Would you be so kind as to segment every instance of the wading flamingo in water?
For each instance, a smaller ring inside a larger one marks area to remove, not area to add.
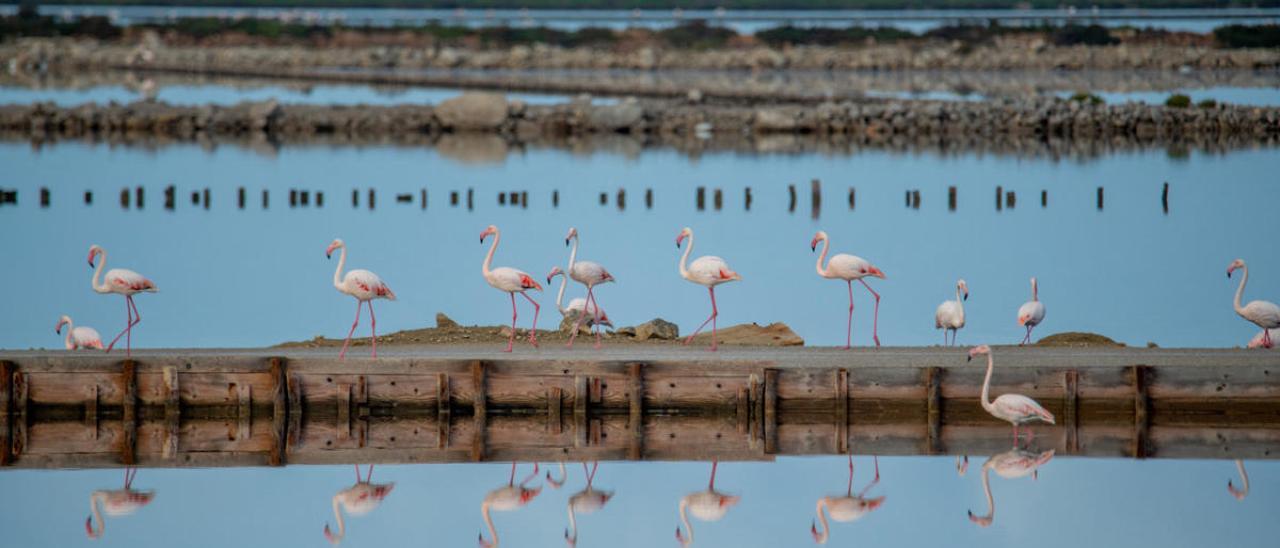
[[[352,336],[357,326],[363,304],[368,302],[371,326],[372,357],[376,358],[376,317],[374,313],[373,300],[383,298],[394,301],[396,297],[390,288],[373,272],[360,269],[352,270],[343,275],[347,250],[344,242],[340,239],[336,239],[326,248],[326,257],[330,258],[335,249],[341,249],[340,257],[334,273],[333,284],[338,291],[351,296],[357,299],[357,314],[340,353],[340,359],[345,359],[345,355]]]
[[[703,521],[710,522],[718,521],[724,517],[729,509],[740,501],[740,496],[725,495],[715,490],[715,478],[718,465],[718,461],[713,461],[709,485],[706,491],[691,493],[683,497],[679,504],[680,519],[688,533],[687,537],[683,536],[679,525],[676,529],[676,538],[682,546],[689,547],[694,541],[694,531],[687,514],[691,512],[695,517]]]
[[[877,509],[883,504],[885,497],[865,498],[865,493],[879,482],[878,457],[874,457],[875,461],[875,477],[856,497],[852,493],[853,466],[852,455],[849,455],[848,465],[849,473],[846,495],[842,496],[828,496],[820,498],[816,504],[816,512],[822,528],[819,530],[816,522],[811,525],[811,533],[816,543],[821,544],[827,543],[830,533],[829,526],[826,514],[829,514],[831,519],[840,522],[852,522]]]
[[[601,346],[598,326],[601,318],[598,314],[601,310],[595,297],[593,291],[594,286],[605,283],[614,282],[615,278],[600,264],[588,261],[575,261],[579,244],[579,236],[576,228],[570,227],[565,242],[568,247],[572,241],[572,247],[568,267],[568,276],[574,280],[586,286],[587,294],[584,311],[591,310],[593,321],[592,328],[595,333],[595,349]],[[579,328],[587,314],[579,314],[567,345],[571,348],[578,333]]]
[[[863,258],[857,256],[845,254],[836,254],[823,265],[828,252],[829,240],[827,233],[823,231],[818,231],[811,242],[811,250],[815,250],[819,241],[823,241],[823,250],[819,256],[816,267],[818,275],[830,279],[839,279],[847,282],[849,297],[846,349],[851,348],[851,337],[852,317],[854,310],[854,305],[851,281],[858,280],[873,295],[875,302],[875,309],[873,319],[873,339],[876,346],[881,346],[878,337],[878,308],[881,296],[869,286],[864,278],[868,276],[872,276],[884,279],[885,275],[882,271]]]
[[[533,306],[535,310],[529,337],[530,344],[537,348],[536,331],[536,325],[540,306],[525,292],[530,289],[542,290],[542,286],[537,284],[536,280],[526,273],[516,269],[507,267],[491,268],[492,260],[500,240],[500,231],[495,225],[490,225],[479,235],[482,244],[487,236],[493,235],[494,239],[482,265],[482,273],[487,283],[491,286],[510,295],[512,306],[512,321],[511,332],[508,345],[504,352],[512,352],[516,330],[517,310],[514,294],[518,293],[525,297]]]
[[[342,512],[343,508],[350,516],[364,516],[378,507],[394,487],[395,483],[381,484],[371,484],[371,478],[374,466],[370,464],[364,479],[361,478],[359,465],[355,465],[355,470],[357,482],[353,485],[338,492],[332,499],[333,510],[338,529],[337,533],[333,533],[326,522],[324,529],[324,536],[332,544],[339,544],[345,536],[345,523]]]
[[[1268,340],[1274,341],[1275,338],[1280,337],[1280,328],[1274,328],[1261,331],[1252,338],[1247,344],[1247,348],[1251,349],[1264,347],[1264,343]]]
[[[1035,480],[1038,476],[1038,468],[1050,461],[1055,453],[1052,449],[1038,454],[1014,448],[1009,451],[990,457],[982,466],[982,483],[988,506],[988,514],[981,516],[975,515],[972,511],[968,511],[968,519],[981,527],[988,527],[993,523],[994,515],[994,499],[990,488],[989,475],[989,470],[995,470],[997,474],[1006,479],[1014,479],[1030,475]]]
[[[935,328],[944,330],[944,346],[948,346],[947,337],[947,331],[951,331],[952,336],[950,344],[954,346],[959,329],[965,327],[965,317],[963,302],[968,299],[969,294],[966,281],[960,278],[956,285],[956,299],[945,301],[938,306],[935,312]]]
[[[60,334],[63,325],[67,325],[68,333],[65,339],[65,346],[67,350],[88,349],[102,349],[103,347],[99,333],[91,327],[85,326],[73,326],[70,316],[62,315],[55,328],[55,333]]]
[[[594,489],[592,484],[599,462],[593,462],[589,471],[585,462],[582,463],[587,484],[583,490],[571,496],[567,504],[567,509],[569,521],[569,527],[565,532],[565,538],[567,545],[571,548],[576,546],[578,535],[578,529],[576,521],[576,514],[590,514],[602,509],[613,496],[613,492]]]
[[[101,512],[105,512],[108,516],[117,517],[132,514],[152,501],[156,495],[153,490],[140,491],[131,489],[132,482],[136,474],[136,469],[128,466],[125,470],[124,488],[117,490],[97,490],[90,495],[91,516],[86,519],[85,530],[87,537],[95,540],[101,538],[105,531],[105,523]]]
[[[717,331],[716,320],[718,316],[718,309],[716,304],[714,290],[717,285],[727,282],[742,279],[740,275],[732,270],[724,260],[715,256],[703,256],[694,260],[692,264],[687,266],[688,259],[694,246],[694,237],[691,229],[686,227],[681,230],[676,240],[677,249],[681,246],[682,241],[688,237],[689,243],[684,252],[679,263],[679,271],[681,276],[687,280],[708,288],[712,307],[711,315],[685,340],[684,344],[689,344],[696,335],[704,328],[707,323],[711,323],[713,328],[710,350],[715,351],[717,347],[716,335]]]
[[[483,500],[481,508],[482,515],[492,540],[487,542],[481,533],[478,537],[480,548],[496,548],[500,545],[498,535],[490,514],[490,510],[505,511],[512,511],[523,507],[533,500],[541,491],[541,487],[533,488],[526,487],[527,483],[537,476],[539,467],[535,462],[533,472],[518,484],[514,482],[516,466],[516,462],[512,462],[511,473],[508,485],[494,490],[488,493]]]
[[[588,305],[587,299],[580,297],[572,299],[566,307],[562,303],[568,279],[567,275],[563,279],[557,294],[556,305],[560,313],[565,317],[576,315],[580,318],[585,317],[588,325],[600,325],[613,326],[606,313],[602,308],[598,310],[594,303]],[[552,284],[552,279],[558,276],[565,276],[563,271],[557,266],[552,269],[547,276],[546,280],[548,284]]]
[[[993,401],[989,399],[990,384],[993,371],[993,360],[990,347],[986,345],[981,345],[971,349],[968,353],[969,362],[976,356],[986,354],[988,363],[986,374],[980,395],[982,407],[995,417],[1010,422],[1013,426],[1015,444],[1018,438],[1018,426],[1035,421],[1042,421],[1051,424],[1055,424],[1054,416],[1034,400],[1026,396],[1017,394],[1002,394]],[[1029,431],[1030,436],[1034,438],[1034,433]]]
[[[1242,259],[1237,259],[1228,266],[1227,275],[1229,279],[1233,272],[1238,269],[1242,270],[1243,274],[1234,299],[1233,306],[1237,314],[1264,329],[1262,345],[1263,348],[1272,348],[1274,344],[1270,334],[1271,329],[1280,328],[1280,306],[1271,302],[1259,300],[1253,301],[1242,307],[1241,302],[1242,295],[1249,276],[1248,268]]]
[[[105,273],[105,279],[100,280],[107,261],[107,252],[96,244],[91,246],[88,257],[88,262],[91,268],[95,268],[95,257],[101,256],[91,281],[91,286],[94,291],[101,294],[114,293],[123,295],[126,299],[127,319],[127,327],[108,344],[106,352],[110,352],[121,336],[126,336],[126,355],[131,356],[131,330],[141,319],[133,299],[134,295],[141,292],[157,292],[157,288],[152,281],[133,271],[125,269],[111,269]]]
[[[1038,287],[1036,277],[1030,279],[1032,294],[1031,300],[1020,306],[1018,313],[1018,324],[1026,327],[1026,334],[1020,345],[1024,345],[1030,342],[1033,328],[1041,323],[1045,315],[1045,307],[1043,303],[1038,300]]]
[[[1242,501],[1248,496],[1249,490],[1249,479],[1242,460],[1236,459],[1235,463],[1241,479],[1241,488],[1236,488],[1230,479],[1227,488],[1229,493],[1235,498]]]

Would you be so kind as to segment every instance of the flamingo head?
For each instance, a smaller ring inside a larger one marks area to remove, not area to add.
[[[968,361],[970,361],[974,358],[981,355],[986,355],[990,354],[991,350],[989,346],[984,344],[971,348],[968,353]]]
[[[816,247],[819,242],[827,240],[828,236],[824,231],[818,231],[815,235],[811,241],[811,250],[816,252]]]
[[[99,539],[102,535],[101,531],[95,530],[93,524],[92,516],[86,518],[85,525],[85,532],[88,539],[95,540]]]
[[[886,499],[885,495],[871,499],[863,499],[860,504],[868,512],[876,510],[881,507]]]
[[[961,292],[963,300],[967,300],[969,296],[969,292],[966,280],[960,279],[957,283],[957,289]]]
[[[88,257],[88,262],[90,267],[92,268],[96,265],[94,263],[96,255],[103,253],[103,249],[96,244],[90,246]]]
[[[326,258],[330,258],[334,250],[345,246],[344,242],[340,239],[334,239],[328,246],[326,249]]]
[[[962,477],[966,474],[968,468],[969,462],[967,455],[966,455],[961,459],[957,459],[956,464],[956,470],[958,475]]]
[[[566,236],[565,241],[567,247],[573,239],[578,237],[578,232],[576,227],[571,227],[568,232]]]
[[[1230,494],[1237,500],[1242,501],[1247,497],[1249,491],[1242,489],[1236,488],[1231,480],[1229,480],[1227,489]]]
[[[482,533],[478,535],[478,546],[481,548],[489,548],[493,546],[492,542],[486,541],[483,537]]]
[[[1241,259],[1235,259],[1229,266],[1227,270],[1227,277],[1230,278],[1232,274],[1235,270],[1240,269],[1245,267],[1245,262]]]
[[[546,278],[546,283],[550,284],[553,278],[560,275],[564,274],[563,270],[558,266],[557,266],[552,268],[552,269],[548,274]]]
[[[389,483],[387,484],[381,484],[373,486],[372,498],[379,502],[386,498],[392,491],[395,485],[394,483]]]
[[[483,243],[486,237],[490,235],[498,233],[498,228],[494,225],[489,225],[480,235],[480,242]]]
[[[600,318],[596,323],[607,326],[611,328],[614,326],[604,310],[600,308]]]
[[[692,542],[686,539],[682,534],[681,530],[679,526],[677,526],[675,532],[675,536],[677,541],[683,546],[687,546]]]
[[[63,325],[71,324],[72,320],[66,315],[62,315],[59,320],[55,327],[55,332],[60,335],[60,331]]]
[[[330,528],[327,522],[323,531],[325,539],[331,544],[336,545],[341,542],[341,538],[333,533]]]
[[[692,236],[692,229],[686,227],[681,230],[676,239],[676,245],[678,249],[681,245],[682,241],[686,238]]]
[[[886,279],[886,276],[882,270],[877,267],[873,266],[867,266],[867,273],[868,275],[882,279]]]
[[[981,527],[989,527],[992,523],[994,519],[990,516],[976,516],[972,511],[968,511],[968,516],[969,520],[974,523]]]

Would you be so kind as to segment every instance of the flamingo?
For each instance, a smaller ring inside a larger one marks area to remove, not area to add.
[[[568,277],[586,286],[587,294],[584,310],[590,310],[595,323],[599,323],[600,319],[599,315],[600,309],[593,293],[594,286],[600,284],[614,282],[615,278],[600,264],[588,261],[575,261],[579,244],[579,237],[577,229],[571,226],[564,241],[568,247],[572,240],[572,247],[568,267]],[[578,333],[578,329],[585,318],[585,314],[579,314],[566,347],[571,347]],[[595,333],[595,348],[600,348],[601,344],[600,340],[601,335],[594,324],[592,328]]]
[[[499,544],[499,538],[490,514],[490,510],[507,511],[517,510],[532,501],[541,491],[541,487],[533,488],[528,488],[524,486],[538,474],[538,466],[535,462],[533,472],[518,484],[514,483],[516,465],[513,461],[511,469],[511,475],[508,485],[494,490],[488,493],[483,500],[481,508],[482,514],[492,540],[486,541],[481,533],[478,540],[480,548],[497,548]]]
[[[576,314],[580,318],[585,316],[589,326],[598,324],[613,327],[612,322],[601,307],[598,311],[594,301],[588,305],[587,299],[580,297],[572,299],[567,307],[562,305],[565,290],[567,285],[568,277],[562,279],[556,302],[557,308],[564,317]],[[563,271],[558,266],[552,268],[546,279],[548,286],[554,277],[564,275]]]
[[[510,294],[513,314],[511,332],[508,345],[504,352],[512,352],[516,328],[517,312],[515,298],[516,292],[525,297],[535,308],[533,323],[530,332],[529,341],[532,346],[537,347],[536,332],[536,324],[540,307],[537,302],[527,295],[526,291],[530,289],[542,290],[542,286],[538,284],[534,278],[522,271],[507,267],[491,268],[492,260],[500,240],[500,231],[496,226],[490,225],[480,234],[480,242],[483,243],[486,237],[492,233],[494,239],[482,266],[482,274],[490,286]]]
[[[368,302],[371,321],[371,329],[372,357],[376,358],[376,318],[373,307],[373,300],[383,298],[394,301],[396,297],[390,288],[375,273],[365,270],[359,269],[348,271],[344,277],[342,273],[345,263],[347,249],[342,239],[334,239],[326,250],[326,258],[331,258],[332,252],[336,249],[342,249],[334,274],[333,283],[335,288],[340,292],[351,296],[357,299],[357,312],[352,326],[345,340],[340,355],[340,359],[345,359],[345,354],[355,329],[356,329],[363,304]]]
[[[815,505],[818,518],[823,528],[820,533],[816,523],[811,525],[811,533],[816,543],[821,544],[827,543],[830,532],[826,514],[829,514],[831,519],[840,522],[852,522],[877,509],[883,504],[885,497],[865,498],[865,493],[879,482],[878,457],[874,457],[875,461],[875,478],[855,497],[852,492],[853,467],[852,454],[848,456],[848,465],[849,473],[846,496],[828,496],[820,498]]]
[[[1055,453],[1052,449],[1038,454],[1021,450],[1015,447],[1009,451],[990,457],[982,466],[982,483],[988,506],[988,513],[983,516],[977,516],[971,510],[967,512],[969,520],[981,527],[988,527],[993,523],[994,515],[994,499],[990,488],[989,475],[989,470],[995,470],[997,474],[1006,479],[1013,479],[1031,475],[1034,479],[1038,477],[1038,468],[1050,461]]]
[[[560,489],[567,482],[567,475],[565,463],[562,461],[558,463],[560,478],[559,480],[553,479],[550,469],[546,472],[545,481],[550,487],[556,490]]]
[[[74,326],[70,317],[66,315],[62,315],[55,328],[55,333],[60,334],[63,325],[67,325],[68,331],[65,341],[65,346],[67,350],[87,349],[102,349],[103,347],[99,333],[91,327],[85,326]]]
[[[691,229],[686,227],[681,230],[676,240],[677,249],[681,246],[683,239],[688,238],[690,243],[684,252],[679,263],[679,271],[681,276],[691,282],[707,287],[709,291],[712,307],[711,315],[685,340],[684,344],[688,345],[709,321],[713,327],[710,350],[715,351],[717,347],[716,335],[717,331],[716,320],[718,316],[718,311],[715,299],[714,289],[717,285],[727,282],[742,279],[740,275],[729,268],[728,264],[720,257],[712,256],[698,257],[688,268],[686,264],[694,245],[694,237]]]
[[[1253,349],[1263,347],[1265,341],[1269,338],[1273,339],[1280,336],[1280,328],[1273,328],[1261,331],[1252,338],[1247,344],[1247,348]]]
[[[951,344],[954,345],[959,330],[965,326],[965,317],[963,305],[963,301],[966,301],[969,295],[967,283],[961,278],[956,285],[956,299],[945,301],[938,306],[935,312],[935,328],[944,330],[944,346],[947,346],[947,330],[952,332]]]
[[[881,345],[878,336],[878,308],[881,296],[867,284],[864,278],[868,276],[872,276],[885,279],[884,273],[865,259],[853,255],[843,254],[836,254],[823,267],[823,262],[827,255],[829,246],[828,234],[823,231],[818,231],[811,242],[811,249],[815,251],[818,242],[823,241],[823,250],[818,259],[816,269],[819,276],[830,279],[840,279],[847,282],[849,297],[849,304],[846,345],[845,349],[851,348],[851,330],[854,307],[852,288],[852,281],[856,280],[863,284],[875,299],[875,310],[873,318],[873,339],[877,347]]]
[[[1030,280],[1032,292],[1032,299],[1020,306],[1018,313],[1018,324],[1026,327],[1026,334],[1020,346],[1029,343],[1033,328],[1041,323],[1045,315],[1045,307],[1043,303],[1038,300],[1038,289],[1036,277],[1032,277]]]
[[[374,466],[370,464],[364,479],[361,478],[359,465],[355,465],[355,470],[357,482],[353,485],[338,492],[332,499],[332,506],[338,529],[337,534],[333,533],[326,522],[324,529],[324,536],[333,545],[339,544],[345,536],[345,524],[342,509],[349,515],[358,516],[366,515],[378,507],[394,487],[395,483],[379,484],[371,484],[371,478]]]
[[[105,524],[101,511],[113,517],[130,515],[150,503],[155,497],[155,490],[133,490],[131,486],[133,480],[136,475],[136,469],[128,466],[125,470],[124,488],[117,490],[95,490],[90,496],[91,516],[86,519],[85,526],[85,531],[88,538],[94,540],[101,538],[105,531]]]
[[[1255,300],[1242,307],[1241,302],[1242,295],[1249,276],[1248,268],[1242,259],[1237,259],[1228,266],[1227,275],[1229,279],[1233,271],[1237,269],[1243,270],[1243,274],[1234,299],[1233,306],[1237,314],[1264,329],[1262,348],[1273,348],[1270,330],[1274,328],[1280,328],[1280,306],[1268,301]]]
[[[692,525],[686,513],[691,512],[698,519],[709,522],[717,521],[723,518],[729,509],[740,501],[740,496],[725,495],[715,490],[715,478],[718,465],[718,461],[713,461],[708,489],[704,491],[691,493],[683,497],[679,504],[680,517],[684,527],[688,532],[688,537],[683,536],[679,525],[675,533],[677,541],[684,547],[690,546],[694,541],[694,533]]]
[[[125,269],[112,269],[106,272],[105,279],[100,281],[107,261],[107,252],[96,244],[90,247],[88,261],[91,268],[95,268],[95,257],[101,254],[101,260],[97,263],[91,283],[92,289],[99,294],[115,293],[123,295],[126,300],[127,318],[127,327],[106,347],[106,352],[110,352],[121,336],[126,336],[126,355],[131,357],[131,330],[141,319],[132,296],[141,292],[157,293],[157,288],[152,281],[133,271]]]
[[[576,546],[578,531],[576,520],[576,514],[590,514],[602,509],[613,496],[613,492],[593,489],[592,483],[598,466],[598,462],[593,462],[589,472],[584,461],[583,467],[587,480],[587,485],[583,490],[571,496],[567,504],[567,509],[570,527],[565,531],[565,538],[567,545],[571,548]]]
[[[992,402],[989,398],[989,389],[994,365],[991,350],[988,345],[981,345],[971,349],[968,354],[969,362],[976,356],[983,355],[987,356],[988,365],[980,397],[982,407],[994,417],[1010,422],[1013,426],[1015,443],[1018,438],[1018,426],[1039,420],[1051,424],[1055,424],[1054,416],[1034,400],[1026,396],[1017,394],[1002,394]]]
[[[1248,496],[1249,490],[1249,479],[1242,460],[1236,458],[1235,462],[1242,484],[1241,488],[1236,488],[1233,484],[1229,479],[1227,490],[1232,496],[1238,500],[1242,501]]]

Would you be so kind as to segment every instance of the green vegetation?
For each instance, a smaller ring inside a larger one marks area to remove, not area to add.
[[[1085,92],[1077,92],[1068,99],[1071,101],[1085,103],[1093,105],[1100,105],[1105,103],[1104,99],[1094,94]]]
[[[806,28],[787,25],[763,30],[754,34],[757,39],[771,46],[781,46],[786,44],[799,45],[820,45],[827,46],[864,43],[871,39],[877,42],[891,42],[918,37],[913,33],[892,27],[878,27],[874,28],[864,27],[830,28]]]
[[[1190,97],[1184,94],[1174,94],[1167,98],[1165,102],[1165,107],[1178,108],[1187,108],[1191,106],[1192,102]]]
[[[1220,47],[1231,48],[1269,48],[1280,47],[1280,25],[1275,24],[1253,25],[1242,25],[1236,24],[1216,28],[1213,32],[1216,41]]]
[[[28,36],[44,37],[61,36],[89,36],[102,39],[118,38],[122,33],[121,28],[112,25],[106,17],[88,17],[69,22],[58,22],[53,17],[39,16],[31,5],[22,5],[16,15],[0,18],[0,39]]]
[[[1204,108],[1208,109],[1211,108],[1215,108],[1218,106],[1218,102],[1215,100],[1210,98],[1208,99],[1204,99],[1197,103],[1198,108]]]

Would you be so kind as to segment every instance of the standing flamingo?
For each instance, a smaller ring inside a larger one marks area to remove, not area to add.
[[[873,339],[877,347],[881,345],[878,336],[878,308],[881,296],[867,284],[864,278],[868,276],[872,276],[885,279],[884,273],[865,259],[853,255],[839,254],[832,256],[825,266],[823,264],[828,252],[829,240],[827,233],[823,231],[818,231],[811,242],[811,250],[815,250],[818,242],[823,241],[823,250],[819,256],[816,267],[818,275],[830,279],[840,279],[847,282],[849,297],[846,349],[851,348],[851,338],[852,316],[854,309],[854,305],[851,281],[856,280],[863,284],[875,299],[875,309],[873,318]]]
[[[505,511],[517,510],[532,501],[541,491],[541,487],[535,488],[528,488],[524,486],[538,475],[538,463],[534,463],[534,471],[517,485],[514,481],[516,465],[513,461],[508,485],[494,490],[488,493],[483,500],[481,508],[482,514],[492,540],[487,542],[481,533],[479,537],[479,547],[484,548],[497,548],[499,544],[498,534],[491,518],[490,510]]]
[[[540,308],[537,302],[527,295],[526,291],[530,289],[542,290],[542,286],[538,284],[531,276],[522,271],[507,267],[491,268],[492,260],[500,240],[500,231],[495,225],[490,225],[480,234],[480,242],[483,243],[486,237],[492,234],[494,239],[482,266],[482,273],[487,283],[491,286],[502,291],[509,293],[512,305],[512,326],[508,345],[504,352],[512,352],[516,329],[517,312],[515,298],[516,293],[522,294],[534,307],[535,311],[529,338],[530,344],[537,348],[536,331],[537,318]]]
[[[345,509],[347,514],[353,516],[364,516],[378,507],[394,487],[395,483],[379,484],[370,483],[374,465],[370,464],[364,479],[361,478],[359,465],[355,465],[355,470],[357,482],[353,485],[338,492],[332,499],[332,506],[338,529],[336,534],[331,531],[327,522],[324,528],[324,536],[333,545],[339,544],[345,536],[345,523],[341,509]]]
[[[155,492],[151,490],[141,491],[132,489],[131,485],[136,473],[136,469],[128,466],[125,470],[124,488],[117,490],[96,490],[90,495],[91,516],[86,519],[85,530],[87,537],[94,540],[101,538],[105,531],[105,523],[99,508],[109,516],[115,517],[129,515],[150,503],[155,498]]]
[[[1018,426],[1039,420],[1051,424],[1055,424],[1054,416],[1034,400],[1026,396],[1017,394],[1002,394],[992,402],[989,398],[989,390],[993,369],[993,358],[989,346],[981,345],[971,349],[968,354],[969,362],[976,356],[986,354],[988,363],[986,374],[980,396],[982,407],[995,417],[1010,422],[1013,426],[1013,431],[1015,443],[1018,438]]]
[[[729,268],[728,264],[720,257],[712,256],[705,256],[697,258],[689,267],[685,266],[694,246],[694,237],[691,229],[686,227],[681,230],[676,240],[677,249],[685,238],[689,238],[689,245],[685,250],[679,263],[679,271],[681,276],[687,280],[708,288],[712,307],[711,315],[685,340],[684,344],[688,345],[709,321],[713,325],[712,338],[710,350],[715,351],[717,347],[716,336],[717,332],[716,319],[718,315],[718,309],[716,304],[714,290],[717,285],[727,282],[742,279],[740,275]]]
[[[1241,302],[1242,295],[1249,276],[1248,268],[1242,259],[1237,259],[1229,265],[1227,272],[1228,279],[1237,268],[1244,271],[1234,299],[1233,306],[1237,314],[1264,329],[1262,348],[1273,348],[1273,343],[1269,329],[1280,328],[1280,306],[1268,301],[1255,300],[1242,307]]]
[[[994,515],[994,499],[990,488],[989,475],[989,470],[995,470],[997,474],[1006,479],[1013,479],[1031,475],[1034,479],[1038,477],[1038,468],[1050,461],[1055,453],[1052,449],[1038,454],[1021,450],[1015,447],[1009,451],[990,457],[982,466],[982,483],[988,506],[988,513],[983,516],[977,516],[972,511],[968,511],[969,520],[981,527],[988,527],[993,523]]]
[[[1032,292],[1032,299],[1021,306],[1018,312],[1018,324],[1026,327],[1026,334],[1020,345],[1024,345],[1030,342],[1031,335],[1033,328],[1041,323],[1045,315],[1045,307],[1043,303],[1038,300],[1038,292],[1037,279],[1033,276],[1030,280]]]
[[[852,522],[877,509],[883,504],[885,497],[865,498],[865,493],[879,482],[878,457],[874,457],[875,467],[875,477],[856,497],[852,493],[852,483],[854,468],[851,453],[848,458],[848,466],[849,474],[846,495],[842,496],[828,496],[820,498],[815,505],[818,518],[823,528],[820,533],[816,523],[811,525],[811,533],[816,543],[821,544],[827,543],[830,532],[826,514],[832,519],[839,522]]]
[[[326,258],[331,258],[332,251],[341,248],[340,258],[334,273],[333,284],[339,292],[352,296],[357,299],[357,312],[352,326],[345,340],[340,355],[340,359],[345,359],[345,354],[353,334],[357,326],[362,306],[367,302],[371,319],[371,331],[372,357],[376,358],[376,317],[374,313],[373,299],[383,298],[394,301],[396,297],[390,288],[375,273],[365,270],[359,269],[348,271],[344,277],[342,273],[345,263],[347,249],[342,239],[334,239],[326,250]]]
[[[694,541],[694,533],[692,525],[686,513],[691,512],[698,519],[709,522],[717,521],[723,518],[729,509],[740,501],[740,496],[725,495],[715,490],[715,478],[718,465],[718,460],[713,462],[708,489],[704,491],[691,493],[683,497],[679,504],[680,517],[684,527],[689,532],[687,537],[682,535],[680,527],[676,528],[675,537],[682,546],[689,547]]]
[[[963,305],[963,301],[966,301],[969,295],[967,283],[961,278],[956,285],[956,299],[945,301],[938,306],[935,312],[935,328],[944,330],[944,346],[947,346],[947,331],[952,331],[951,345],[954,345],[958,334],[958,330],[965,326],[965,317]]]
[[[70,317],[64,314],[60,319],[55,328],[55,333],[60,334],[63,325],[67,325],[68,333],[65,339],[65,346],[67,350],[88,349],[102,349],[103,347],[99,333],[91,327],[85,326],[74,326]]]
[[[1258,348],[1262,348],[1266,342],[1268,340],[1280,337],[1280,328],[1273,328],[1261,331],[1252,338],[1247,344],[1247,348],[1251,349]]]
[[[101,259],[97,265],[90,285],[94,291],[101,294],[114,293],[120,294],[126,297],[127,321],[126,328],[107,346],[106,352],[110,352],[121,336],[126,336],[126,355],[131,357],[131,330],[141,319],[132,296],[141,292],[157,292],[157,288],[152,281],[133,271],[125,269],[112,269],[106,272],[105,279],[100,281],[107,261],[107,252],[96,244],[89,249],[88,262],[92,269],[95,265],[95,257],[101,254]]]
[[[603,308],[597,309],[595,302],[588,304],[586,299],[581,297],[572,299],[566,307],[562,303],[568,279],[567,275],[563,279],[557,294],[556,306],[564,318],[574,314],[581,318],[585,316],[589,325],[601,325],[614,327]],[[546,279],[547,283],[551,284],[553,278],[557,276],[565,276],[563,271],[558,266],[552,268]]]
[[[573,242],[568,267],[568,276],[587,287],[587,296],[583,311],[591,310],[594,321],[592,328],[595,333],[595,348],[601,348],[600,336],[597,323],[601,320],[597,313],[601,310],[593,293],[594,286],[605,283],[614,282],[615,278],[600,264],[588,261],[575,261],[579,244],[579,237],[577,229],[571,226],[565,240],[566,246]],[[567,345],[571,348],[578,333],[578,329],[587,314],[579,314]]]
[[[569,527],[565,532],[565,538],[567,545],[571,548],[576,546],[578,535],[578,529],[576,521],[576,514],[590,514],[604,508],[614,494],[610,491],[598,490],[593,488],[593,481],[599,462],[593,462],[589,472],[585,462],[582,462],[583,467],[587,482],[586,487],[581,491],[571,496],[567,504],[567,509],[569,521]]]
[[[1248,496],[1249,490],[1249,479],[1242,460],[1236,458],[1235,462],[1242,484],[1240,488],[1235,487],[1231,480],[1229,480],[1227,489],[1232,496],[1238,500],[1242,501]]]

